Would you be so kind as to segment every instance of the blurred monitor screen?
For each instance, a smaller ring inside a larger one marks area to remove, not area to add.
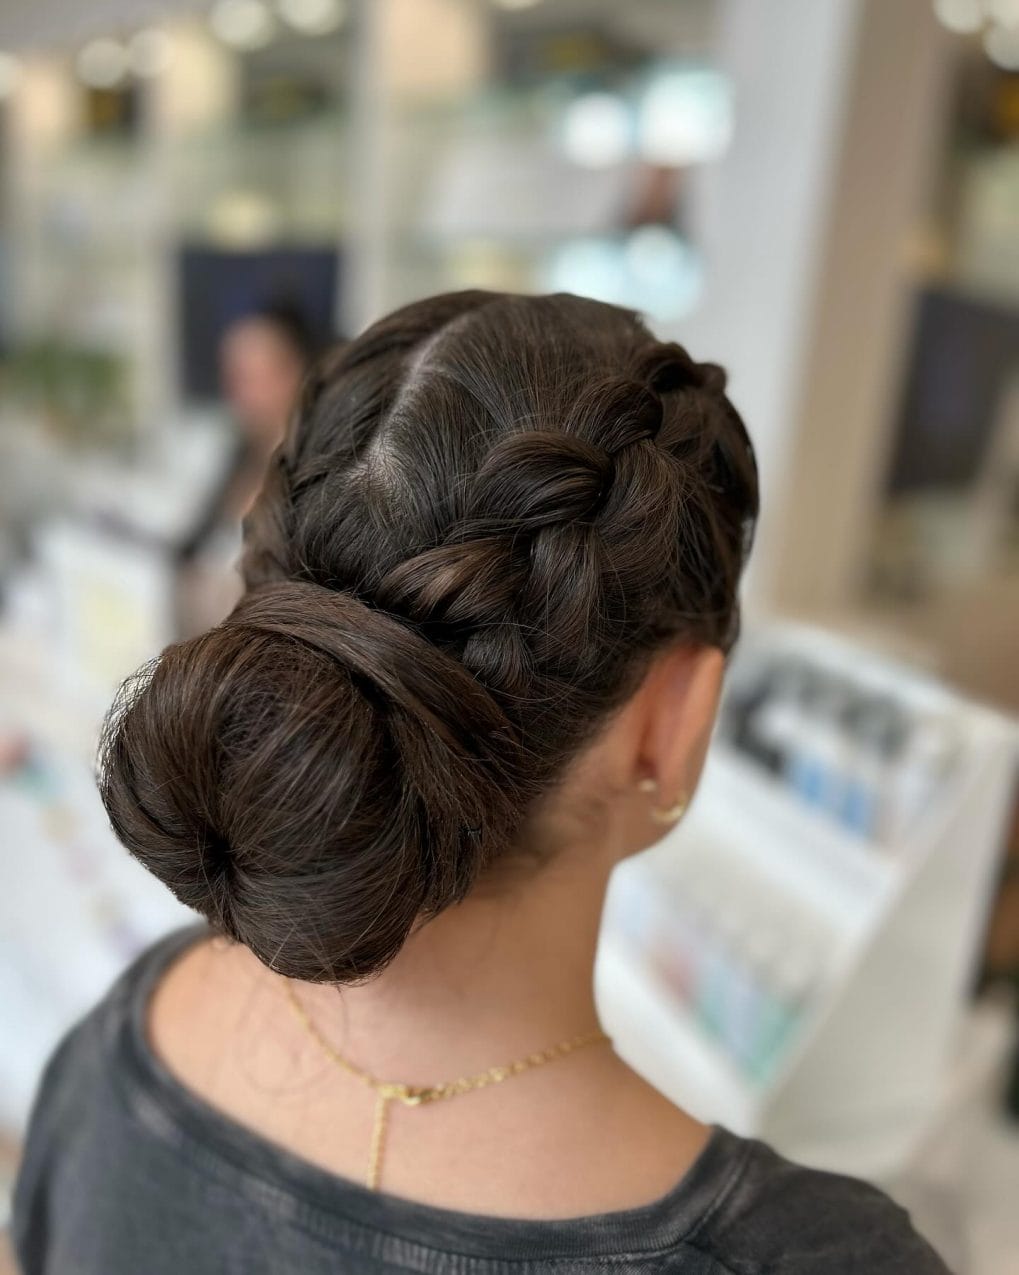
[[[181,360],[180,375],[183,396],[189,400],[209,401],[219,397],[218,349],[224,332],[234,322],[264,309],[282,306],[298,313],[317,344],[327,344],[333,336],[340,274],[339,255],[335,247],[293,247],[256,251],[230,251],[191,244],[181,250],[179,260],[178,346]]]
[[[1009,380],[1019,373],[1019,313],[1002,304],[945,291],[931,290],[920,293],[915,314],[912,347],[907,364],[904,390],[889,487],[895,493],[925,489],[956,489],[970,485],[978,476],[1001,411]]]

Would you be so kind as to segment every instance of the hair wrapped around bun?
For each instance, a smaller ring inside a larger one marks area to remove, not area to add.
[[[487,864],[510,852],[528,809],[633,687],[654,651],[672,640],[729,646],[738,628],[737,587],[756,512],[756,474],[749,440],[725,393],[721,369],[694,363],[681,347],[656,342],[631,312],[569,296],[525,298],[469,291],[417,303],[381,321],[318,368],[246,527],[245,596],[222,626],[170,648],[125,686],[107,722],[100,758],[100,786],[114,829],[129,850],[180,898],[281,973],[304,979],[350,983],[378,971],[396,954],[415,923],[463,899]]]
[[[507,841],[514,811],[512,729],[493,699],[458,662],[402,623],[346,594],[306,582],[279,582],[251,590],[227,622],[203,636],[171,647],[127,694],[108,731],[103,768],[103,793],[116,833],[181,901],[197,909],[279,971],[303,979],[351,980],[385,964],[398,950],[418,915],[434,913],[465,896],[480,867],[479,850],[496,853]]]

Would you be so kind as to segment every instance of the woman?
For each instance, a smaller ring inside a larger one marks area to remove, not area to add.
[[[172,548],[177,571],[175,604],[177,636],[191,636],[223,618],[238,599],[241,585],[235,570],[241,522],[262,485],[270,459],[282,440],[301,386],[317,348],[311,331],[298,310],[283,303],[263,306],[228,325],[219,346],[220,379],[232,437],[220,469],[183,536]]]
[[[333,357],[312,381],[246,527],[245,596],[223,626],[173,648],[126,689],[108,725],[101,760],[101,792],[124,845],[212,926],[170,937],[144,956],[56,1053],[40,1091],[14,1211],[15,1239],[24,1273],[206,1272],[585,1271],[923,1274],[944,1268],[887,1198],[859,1182],[796,1168],[762,1145],[701,1125],[630,1072],[598,1028],[590,978],[603,895],[613,865],[654,841],[692,795],[705,756],[726,653],[737,633],[737,585],[757,507],[754,457],[719,370],[651,337],[632,313],[569,296],[529,298],[469,292],[428,299],[387,317]]]
[[[232,323],[224,333],[219,352],[223,397],[237,436],[226,469],[186,537],[177,546],[177,558],[182,564],[192,561],[223,526],[232,527],[248,509],[261,486],[270,457],[283,440],[292,409],[316,348],[310,331],[298,311],[283,304],[265,306]]]

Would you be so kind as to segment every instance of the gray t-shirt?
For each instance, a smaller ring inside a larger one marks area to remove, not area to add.
[[[191,929],[170,936],[146,952],[63,1042],[46,1069],[36,1103],[14,1200],[13,1239],[23,1275],[332,1275],[343,1273],[446,1272],[456,1275],[527,1275],[602,1271],[628,1275],[945,1275],[946,1268],[911,1228],[907,1215],[878,1190],[852,1179],[799,1168],[764,1145],[717,1128],[694,1165],[665,1197],[640,1208],[559,1222],[490,1218],[431,1207],[379,1193],[314,1167],[215,1111],[176,1080],[153,1054],[145,1038],[146,1003],[161,973],[199,933]]]

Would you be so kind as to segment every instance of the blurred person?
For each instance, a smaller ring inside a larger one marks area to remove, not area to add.
[[[269,459],[283,438],[300,387],[317,347],[311,331],[298,309],[282,302],[264,306],[231,323],[224,333],[219,349],[220,379],[232,437],[222,468],[175,551],[178,573],[177,606],[179,632],[188,636],[221,619],[236,601],[239,589],[232,570],[239,544],[241,522],[262,484]]]
[[[754,452],[718,368],[654,339],[632,313],[586,299],[465,292],[422,301],[389,315],[319,366],[245,527],[244,596],[223,626],[172,647],[125,688],[105,728],[100,790],[118,837],[207,924],[174,934],[146,952],[57,1050],[40,1084],[14,1200],[13,1235],[23,1275],[72,1269],[83,1275],[255,1272],[586,1270],[932,1275],[945,1269],[896,1205],[865,1183],[795,1166],[761,1143],[701,1124],[653,1089],[618,1057],[596,1020],[592,971],[604,893],[613,866],[652,843],[680,817],[698,782],[738,617],[737,587],[758,510]]]

